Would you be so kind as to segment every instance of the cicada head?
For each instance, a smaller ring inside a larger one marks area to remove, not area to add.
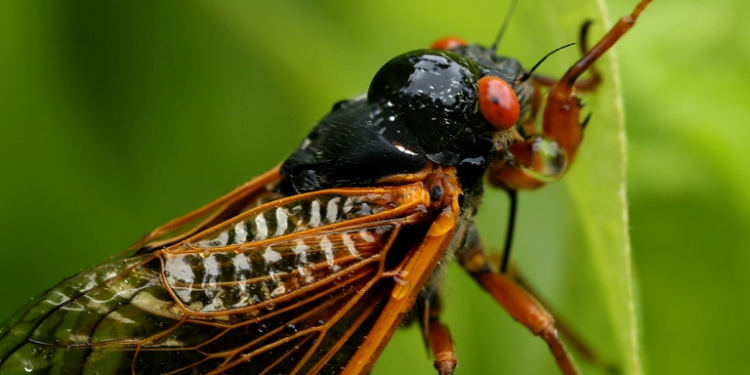
[[[432,49],[415,51],[398,56],[384,65],[373,78],[367,96],[368,111],[374,125],[383,136],[392,142],[420,154],[437,164],[457,166],[463,184],[478,184],[488,167],[497,159],[504,160],[511,141],[520,139],[521,126],[531,115],[530,102],[534,89],[529,82],[518,80],[525,72],[517,60],[497,55],[492,49],[476,45],[468,45],[458,38],[444,38],[435,43]]]

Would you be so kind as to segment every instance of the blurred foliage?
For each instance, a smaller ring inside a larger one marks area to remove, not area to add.
[[[436,0],[428,7],[416,2],[285,1],[253,2],[1,2],[0,7],[0,229],[6,245],[0,251],[0,321],[37,292],[127,246],[143,233],[212,199],[284,159],[335,101],[363,92],[374,72],[388,59],[401,52],[425,47],[440,35],[456,34],[473,41],[488,42],[496,34],[508,2],[474,0],[462,3]],[[743,314],[750,306],[750,199],[749,148],[743,144],[750,134],[746,69],[750,68],[750,38],[741,1],[656,0],[616,49],[621,70],[629,148],[628,192],[634,265],[639,297],[640,351],[647,374],[744,373],[750,366],[744,335],[750,334],[750,324]],[[594,153],[572,171],[571,181],[521,196],[518,239],[514,256],[532,281],[566,321],[607,356],[634,370],[622,337],[631,333],[613,318],[611,286],[599,282],[628,273],[595,253],[607,244],[591,244],[591,222],[598,220],[580,187],[602,147],[596,136],[588,136],[583,152]],[[554,364],[544,344],[509,319],[457,266],[448,268],[445,320],[453,331],[461,364],[457,374],[554,374]],[[572,1],[522,1],[500,49],[529,66],[550,49],[575,40],[580,22],[597,14],[596,7]],[[373,373],[434,374],[417,329],[399,331]],[[502,193],[490,192],[482,211],[487,245],[497,247],[502,240],[507,204]],[[556,76],[578,55],[571,49],[551,58],[541,69]],[[630,11],[636,0],[609,1],[611,22]],[[614,113],[595,113],[589,130],[606,129]],[[593,109],[608,98],[590,97]],[[612,243],[614,257],[625,245]]]

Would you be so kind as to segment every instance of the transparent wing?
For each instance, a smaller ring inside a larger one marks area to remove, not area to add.
[[[361,345],[379,317],[395,287],[392,269],[403,263],[412,249],[421,243],[432,219],[428,212],[429,196],[422,183],[390,188],[329,190],[276,200],[246,211],[238,216],[165,249],[104,264],[77,275],[47,292],[0,329],[0,373],[90,374],[256,374],[340,372]]]

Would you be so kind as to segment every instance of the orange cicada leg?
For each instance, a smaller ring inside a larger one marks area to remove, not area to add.
[[[514,143],[508,151],[516,160],[503,164],[490,180],[495,185],[513,190],[522,189],[534,189],[561,177],[574,160],[579,146],[582,140],[584,127],[580,120],[581,105],[575,93],[578,88],[576,81],[583,73],[591,68],[594,62],[618,41],[634,24],[640,14],[652,0],[642,0],[631,14],[620,19],[610,31],[565,73],[563,77],[551,87],[543,114],[543,125],[541,134],[533,134],[521,141]],[[543,79],[536,79],[536,84],[544,84]],[[591,87],[595,82],[586,84]],[[518,80],[530,79],[523,77]]]

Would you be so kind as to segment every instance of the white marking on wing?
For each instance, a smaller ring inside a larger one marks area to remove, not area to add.
[[[220,279],[221,275],[221,269],[219,264],[215,256],[211,255],[203,259],[203,265],[204,271],[203,284],[207,284],[210,285],[216,283]]]
[[[335,264],[335,259],[333,251],[333,245],[327,236],[323,236],[320,242],[320,245],[324,252],[328,265],[335,273],[337,271],[341,268]]]
[[[252,267],[248,260],[247,256],[243,253],[240,253],[232,259],[234,266],[235,270],[235,274],[250,273],[252,269]],[[240,276],[244,279],[244,274]]]
[[[335,197],[328,202],[326,212],[326,219],[328,223],[335,223],[337,219],[338,215],[338,205],[341,199],[340,197]]]
[[[347,198],[344,203],[343,208],[343,213],[346,214],[350,212],[352,210],[353,206],[353,201],[351,197],[347,197]]]
[[[166,315],[174,317],[180,317],[184,315],[184,311],[180,308],[172,301],[165,301],[158,298],[148,291],[144,291],[134,296],[130,303],[131,305],[150,313],[157,315]],[[180,295],[186,291],[182,289],[174,289],[181,301],[188,305],[195,305],[188,294],[187,296]],[[199,302],[196,311],[203,307]]]
[[[193,292],[192,285],[190,284],[186,287],[176,288],[172,288],[174,292],[177,296],[184,304],[188,305],[193,303]],[[135,297],[139,297],[142,293]]]
[[[134,324],[137,322],[127,317],[126,317],[119,312],[117,311],[113,311],[107,315],[107,318],[113,319],[115,321],[121,324]]]
[[[277,223],[277,227],[274,236],[277,237],[285,234],[288,226],[288,221],[289,213],[284,207],[279,207],[275,210],[275,214]]]
[[[165,272],[168,276],[167,278],[169,283],[173,285],[178,281],[181,281],[188,284],[192,284],[195,283],[195,275],[191,267],[185,259],[187,257],[196,257],[193,255],[178,255],[180,256],[168,257],[166,260],[164,267]]]
[[[247,241],[247,233],[248,235],[246,223],[244,221],[240,221],[242,222],[237,223],[234,228],[235,234],[234,244],[243,243]]]
[[[60,308],[61,310],[72,311],[85,311],[85,307],[79,302],[74,300],[64,305]]]
[[[220,234],[214,239],[210,241],[210,246],[208,247],[217,247],[226,246],[229,238],[229,234],[226,230]]]
[[[376,239],[365,229],[363,229],[359,231],[359,233],[360,237],[365,241],[372,243],[376,241]]]
[[[320,216],[320,202],[316,199],[312,201],[311,208],[311,217],[309,225],[310,228],[315,228],[319,226],[320,224],[321,217]]]
[[[107,304],[101,303],[107,301],[101,301],[94,298],[90,295],[84,295],[78,298],[79,302],[84,306],[85,306],[87,311],[95,312],[101,315],[107,314],[110,310],[110,308]]]
[[[309,250],[309,246],[304,243],[302,239],[297,239],[296,242],[296,246],[292,249],[294,253],[298,255],[298,262],[299,264],[303,264],[307,263],[307,251]]]
[[[71,297],[63,293],[58,290],[52,290],[45,298],[44,302],[47,303],[57,306],[62,304],[70,300],[72,298]]]
[[[277,262],[281,260],[281,256],[278,252],[273,250],[271,246],[267,246],[263,255],[263,256],[267,264],[273,263]]]
[[[344,232],[341,236],[345,245],[350,253],[355,256],[359,254],[349,234]]]
[[[256,216],[255,221],[257,231],[255,240],[263,240],[268,238],[268,232],[267,223],[265,218],[262,213],[260,213]]]

